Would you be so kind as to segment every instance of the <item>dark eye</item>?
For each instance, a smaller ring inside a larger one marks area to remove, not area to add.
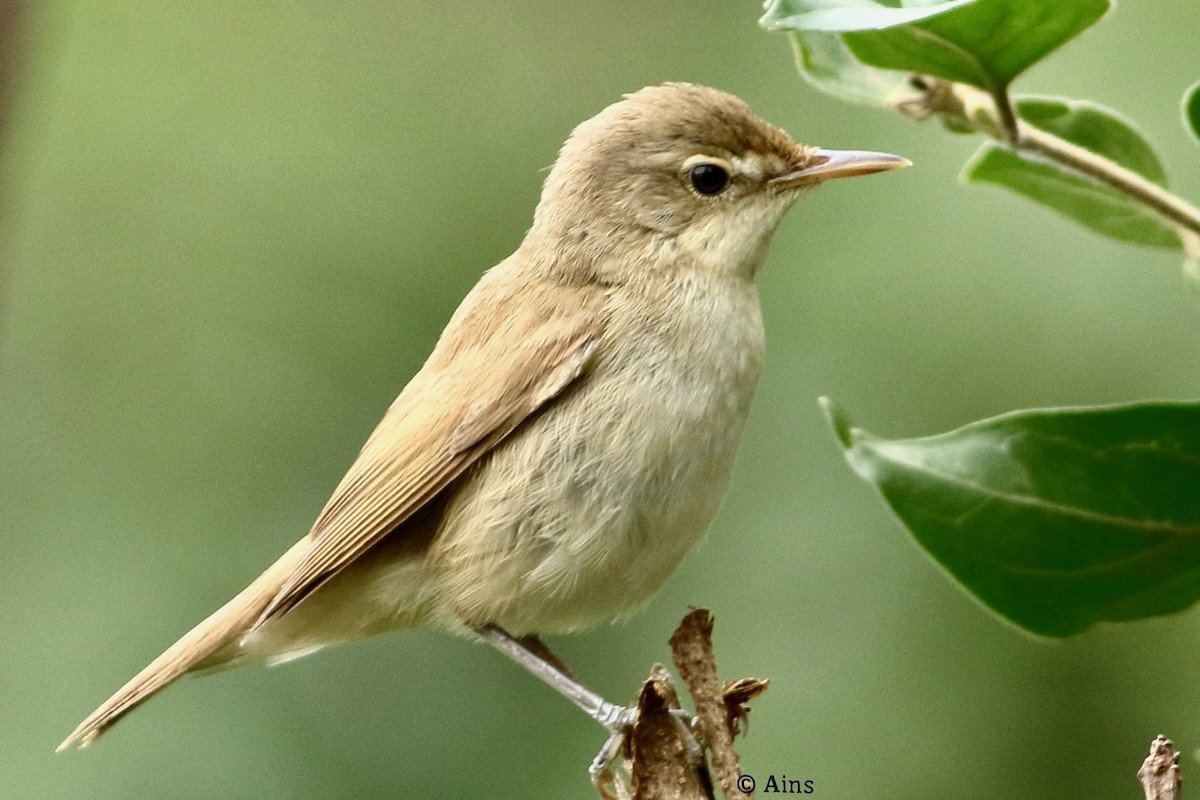
[[[688,173],[692,185],[696,191],[703,195],[717,195],[729,185],[729,173],[720,165],[712,163],[699,163],[691,167]]]

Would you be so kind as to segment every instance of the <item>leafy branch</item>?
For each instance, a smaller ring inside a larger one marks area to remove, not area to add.
[[[1182,610],[1200,597],[1200,403],[1140,403],[1115,406],[1018,411],[935,436],[901,441],[880,439],[857,429],[830,401],[822,401],[851,468],[877,488],[920,545],[959,582],[995,612],[1032,632],[1053,636],[1072,635],[1100,621],[1129,620]],[[1200,281],[1200,210],[1171,191],[1159,156],[1134,125],[1116,112],[1090,101],[1013,95],[1011,85],[1026,70],[1100,20],[1109,11],[1111,0],[772,0],[760,23],[790,37],[800,73],[818,89],[842,98],[889,109],[912,119],[937,119],[951,133],[982,135],[986,139],[961,172],[965,182],[1001,185],[1111,239],[1182,253],[1187,276]],[[1187,89],[1182,102],[1184,127],[1200,142],[1200,85]]]
[[[1181,250],[1192,260],[1200,259],[1200,210],[1168,190],[1166,176],[1150,144],[1120,115],[1097,104],[1057,99],[1011,97],[1010,85],[1021,73],[1099,20],[1110,7],[1109,0],[1069,0],[1052,4],[1037,0],[953,0],[931,4],[911,2],[901,9],[864,0],[774,0],[760,22],[769,29],[789,33],[801,73],[817,88],[845,99],[887,107],[913,118],[937,117],[952,132],[983,134],[991,139],[969,163],[963,176],[967,181],[999,184],[1048,206],[1102,234],[1138,244]],[[1200,87],[1197,83],[1184,96],[1184,124],[1200,140]]]
[[[1089,142],[1093,150],[1032,124],[1029,119],[1042,119],[1051,124],[1063,118],[1078,126],[1082,120],[1104,136],[1125,139],[1124,151],[1138,148],[1138,133],[1111,114],[1094,105],[1035,98],[1023,100],[1020,116],[1006,92],[995,96],[965,84],[958,84],[929,76],[910,76],[911,95],[897,94],[889,100],[899,112],[916,120],[936,116],[948,127],[984,134],[1013,152],[1041,158],[1067,173],[1051,172],[1054,180],[1061,181],[1075,178],[1105,185],[1158,217],[1161,223],[1173,227],[1188,258],[1200,259],[1200,209],[1164,188],[1165,178],[1151,150],[1143,147],[1143,167],[1154,179],[1122,164],[1103,155],[1103,142]],[[969,164],[963,176],[972,181],[988,181],[996,170],[1010,163],[1009,157],[998,154],[995,148],[987,148]],[[1112,228],[1099,232],[1145,244],[1175,247],[1175,239],[1154,227],[1142,238],[1132,238]],[[1038,168],[1036,163],[1021,167],[1021,178],[1028,180],[1030,171]],[[1016,179],[1006,184],[1020,192],[1023,187]],[[1079,218],[1086,226],[1091,218],[1086,213]],[[1077,216],[1065,208],[1064,213]]]

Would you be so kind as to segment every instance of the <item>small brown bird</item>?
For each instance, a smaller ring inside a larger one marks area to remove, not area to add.
[[[729,94],[696,85],[675,83],[641,89],[575,128],[545,182],[531,228],[516,252],[486,273],[460,304],[427,361],[387,411],[308,533],[242,592],[180,639],[81,723],[58,749],[92,742],[127,712],[185,673],[221,665],[288,660],[332,644],[424,624],[482,638],[515,658],[611,728],[629,718],[554,666],[535,635],[576,631],[629,614],[656,591],[708,526],[724,492],[762,366],[763,333],[755,278],[779,220],[804,190],[828,179],[868,174],[909,165],[904,158],[881,153],[823,150],[800,145]]]

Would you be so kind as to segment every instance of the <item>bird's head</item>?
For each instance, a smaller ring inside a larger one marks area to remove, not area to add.
[[[669,83],[638,90],[576,127],[564,145],[546,181],[531,232],[585,256],[592,269],[606,272],[645,268],[652,263],[688,264],[704,271],[753,276],[780,219],[804,190],[832,178],[863,175],[908,166],[909,160],[885,153],[827,150],[800,144],[779,128],[759,118],[740,98],[711,88],[685,83]]]

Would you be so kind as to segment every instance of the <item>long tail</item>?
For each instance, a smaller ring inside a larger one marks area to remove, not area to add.
[[[129,711],[189,671],[216,665],[227,659],[217,652],[236,642],[253,627],[260,615],[274,597],[309,546],[309,538],[305,537],[290,549],[276,562],[239,594],[186,634],[134,677],[83,721],[56,749],[61,751],[75,745],[82,747],[88,746]]]

